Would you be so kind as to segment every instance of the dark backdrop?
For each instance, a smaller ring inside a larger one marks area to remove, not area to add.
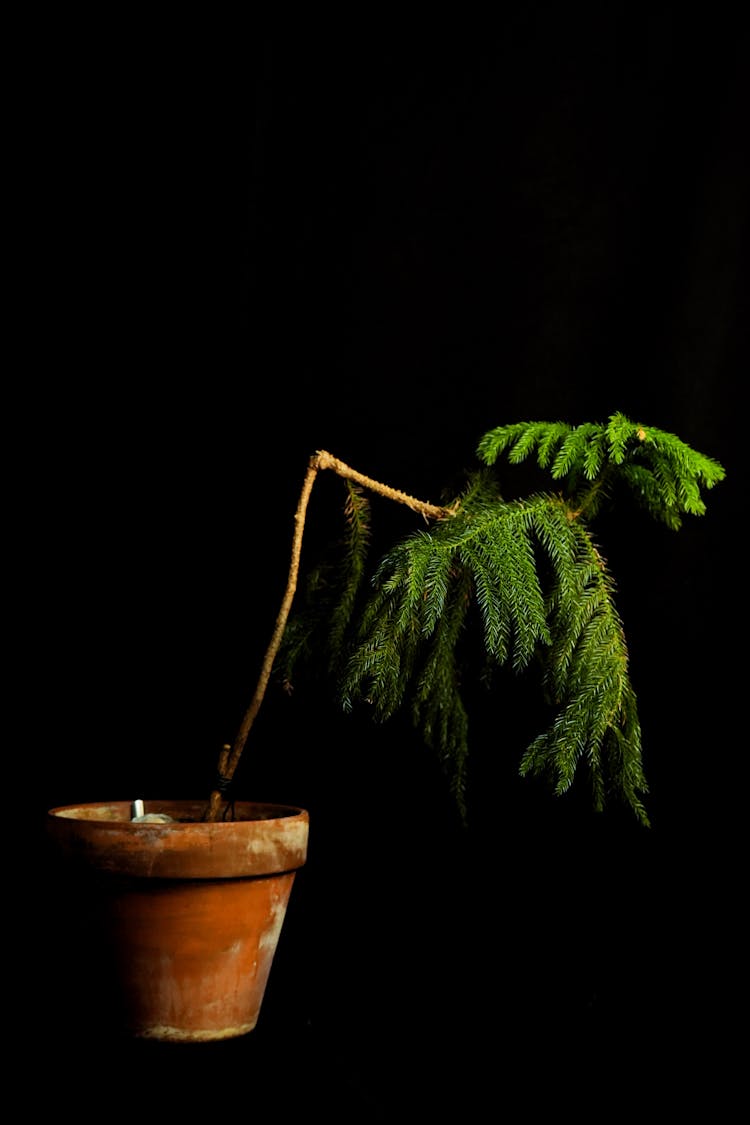
[[[518,757],[534,727],[533,698],[525,689],[476,713],[477,757],[469,831],[460,828],[436,766],[402,723],[376,731],[312,690],[268,697],[238,777],[239,796],[300,804],[311,811],[311,860],[298,878],[260,1026],[248,1039],[184,1059],[102,1046],[114,1082],[149,1065],[165,1082],[256,1081],[290,1061],[299,1085],[351,1121],[378,1119],[401,1082],[409,1106],[463,1104],[465,1121],[478,1119],[482,1098],[518,1088],[527,1098],[585,1102],[593,1082],[611,1099],[646,1097],[647,1078],[690,1094],[696,1066],[732,1057],[727,1028],[738,992],[739,799],[745,736],[739,701],[744,609],[737,526],[745,495],[738,418],[746,371],[746,43],[731,22],[612,6],[592,16],[532,5],[487,24],[418,28],[304,20],[279,31],[181,20],[134,28],[48,27],[42,48],[29,51],[22,179],[28,246],[24,276],[34,310],[25,363],[29,444],[43,452],[44,480],[33,483],[34,529],[26,553],[33,699],[28,720],[43,746],[32,788],[36,809],[85,800],[194,796],[209,791],[220,744],[231,739],[250,695],[284,586],[294,510],[309,454],[324,447],[362,471],[430,500],[472,468],[478,436],[498,423],[526,419],[603,420],[615,410],[673,432],[726,465],[728,479],[708,496],[708,514],[671,534],[641,518],[606,522],[601,543],[616,575],[641,711],[653,828],[645,832],[617,809],[597,818],[578,793],[559,801],[517,776]],[[83,1017],[71,1040],[54,1002],[66,983],[54,961],[42,1035],[47,1060],[63,1059],[55,1088],[69,1096],[80,1076],[66,1047],[93,1049]],[[337,482],[320,480],[313,506],[325,534]],[[374,515],[379,535],[404,519],[383,506]]]

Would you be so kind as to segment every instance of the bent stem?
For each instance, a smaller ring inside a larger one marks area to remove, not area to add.
[[[219,757],[217,783],[211,794],[204,818],[205,822],[218,820],[225,802],[225,795],[233,778],[252,727],[262,704],[274,664],[284,633],[297,586],[305,521],[311,492],[319,470],[331,469],[338,475],[387,498],[403,504],[427,518],[440,519],[455,515],[457,507],[443,508],[420,500],[360,473],[325,451],[317,451],[310,459],[294,517],[295,525],[287,584],[271,638],[263,660],[254,694],[235,737],[234,743],[223,747]]]

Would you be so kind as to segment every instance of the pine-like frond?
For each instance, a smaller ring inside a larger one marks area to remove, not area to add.
[[[370,503],[362,489],[346,480],[347,497],[344,509],[347,533],[343,541],[344,556],[339,568],[336,589],[338,593],[337,601],[330,614],[329,637],[330,651],[335,654],[341,651],[346,633],[354,611],[358,593],[364,578],[371,531],[371,516]]]
[[[570,430],[553,461],[550,472],[554,480],[558,480],[575,475],[583,475],[591,481],[601,467],[604,458],[603,441],[604,435],[602,426],[594,423],[587,423]]]
[[[693,449],[674,434],[633,421],[617,412],[604,423],[585,423],[574,427],[557,422],[549,423],[534,421],[495,428],[483,435],[476,450],[484,464],[491,465],[506,451],[510,464],[518,463],[536,451],[539,467],[549,469],[553,480],[562,482],[567,496],[578,495],[576,506],[590,518],[596,514],[618,480],[626,484],[651,515],[674,529],[679,529],[683,514],[702,515],[706,511],[700,488],[709,489],[724,478],[725,472],[720,463]]]
[[[582,525],[571,518],[559,496],[537,495],[524,502],[486,502],[486,492],[467,493],[457,516],[407,538],[383,559],[347,668],[343,689],[344,708],[351,709],[359,700],[371,701],[377,719],[388,719],[410,693],[413,718],[460,785],[468,752],[468,722],[460,688],[460,637],[472,600],[479,612],[486,660],[522,672],[535,653],[542,656],[546,683],[557,710],[555,722],[526,749],[521,772],[553,775],[556,792],[567,791],[582,760],[588,766],[596,807],[604,805],[605,795],[620,792],[643,817],[638,788],[643,782],[633,716],[625,723],[622,700],[629,697],[626,642],[613,600],[613,588],[602,559]],[[539,551],[548,559],[551,578],[544,590],[537,555]],[[618,752],[613,755],[608,744],[616,736]],[[439,613],[430,605],[434,598],[439,602]]]
[[[646,462],[650,463],[654,476],[658,482],[664,505],[676,513],[704,515],[705,505],[701,495],[701,486],[709,490],[725,477],[725,470],[718,462],[693,449],[678,437],[654,427],[641,427],[639,432],[640,454]]]
[[[297,666],[310,661],[315,653],[326,652],[328,672],[334,676],[346,645],[347,632],[356,608],[358,595],[365,578],[371,530],[371,516],[370,501],[361,488],[347,480],[344,484],[346,495],[343,511],[343,532],[328,556],[313,567],[306,576],[297,611],[288,621],[275,663],[276,673],[288,687],[292,684]]]
[[[627,448],[639,439],[639,432],[643,430],[638,424],[633,422],[622,413],[618,412],[610,416],[606,428],[606,432],[609,450],[609,460],[617,466],[625,460]]]
[[[534,547],[532,510],[526,502],[497,503],[494,508],[475,512],[464,510],[468,517],[461,526],[463,533],[456,547],[461,564],[472,575],[475,595],[482,621],[486,653],[491,659],[502,665],[509,658],[517,672],[528,666],[538,643],[549,643],[549,634],[546,621],[544,596],[537,571]]]
[[[472,604],[478,608],[486,654],[496,664],[510,663],[519,671],[528,665],[538,645],[549,642],[544,596],[535,566],[532,515],[524,504],[502,502],[488,476],[479,473],[470,483],[457,515],[408,537],[385,556],[375,573],[372,593],[361,614],[361,628],[353,646],[341,686],[342,703],[346,711],[363,701],[372,703],[374,717],[382,721],[391,717],[410,693],[413,717],[427,743],[436,750],[453,780],[454,792],[462,795],[468,744],[468,722],[460,687],[461,632]]]
[[[444,612],[436,623],[412,696],[412,722],[421,732],[427,747],[437,753],[446,774],[461,816],[466,820],[467,812],[466,798],[469,722],[460,689],[460,673],[458,655],[461,637],[471,599],[471,578],[465,571],[453,585],[451,599]]]
[[[465,812],[469,722],[462,692],[472,669],[506,666],[521,674],[535,658],[541,663],[545,693],[554,710],[550,724],[527,747],[521,758],[521,773],[549,777],[557,794],[568,791],[579,771],[587,772],[595,808],[600,809],[615,795],[626,802],[643,824],[649,823],[642,797],[648,792],[642,764],[641,732],[624,631],[616,608],[614,583],[590,532],[591,521],[619,486],[626,487],[651,516],[676,530],[685,514],[700,515],[706,510],[702,494],[724,478],[724,467],[669,433],[614,413],[605,423],[524,422],[498,427],[482,435],[477,452],[485,467],[471,477],[463,494],[430,527],[406,536],[381,558],[369,583],[364,579],[369,533],[369,505],[358,488],[348,484],[347,533],[337,566],[315,570],[307,584],[311,601],[288,622],[278,666],[284,668],[305,652],[319,665],[325,647],[345,711],[366,703],[377,720],[385,721],[408,702],[412,721],[446,768],[460,808]],[[502,454],[514,465],[533,455],[550,476],[556,490],[510,501],[503,500],[492,466]],[[478,636],[482,652],[471,654],[468,643]],[[325,635],[320,630],[321,618],[330,624]]]
[[[614,603],[614,583],[585,525],[568,519],[559,500],[552,498],[536,509],[540,541],[547,549],[554,573],[548,604],[552,643],[544,652],[544,675],[549,694],[557,710],[552,725],[532,742],[522,757],[521,773],[550,777],[558,795],[570,788],[580,763],[587,764],[595,809],[603,809],[606,799],[616,793],[626,801],[644,824],[649,823],[641,797],[647,790],[642,764],[640,731],[635,700],[628,674],[628,654],[624,631]]]
[[[507,449],[509,462],[515,464],[525,459],[536,447],[538,463],[543,469],[548,466],[558,446],[565,441],[573,428],[567,423],[561,422],[520,422],[497,427],[485,433],[480,440],[477,449],[478,458],[486,465],[493,465]]]

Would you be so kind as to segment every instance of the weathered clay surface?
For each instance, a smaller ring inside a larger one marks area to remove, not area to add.
[[[253,876],[297,869],[306,862],[309,821],[307,811],[295,807],[239,802],[235,804],[235,820],[201,822],[206,802],[180,801],[145,801],[146,813],[163,813],[173,818],[175,823],[140,823],[131,821],[131,802],[98,803],[56,808],[49,811],[48,826],[51,837],[70,860],[96,870],[137,877],[184,878],[220,878]]]
[[[166,823],[132,822],[130,801],[55,808],[48,815],[50,834],[74,880],[75,894],[86,894],[96,928],[88,936],[99,951],[108,950],[112,996],[102,1000],[117,1005],[124,1029],[135,1037],[177,1041],[199,1041],[231,1038],[250,1032],[256,1024],[296,872],[307,861],[308,813],[299,808],[237,802],[234,821],[200,822],[205,803],[147,801],[146,813],[164,813],[174,819]]]
[[[255,879],[166,883],[157,892],[150,886],[132,885],[115,893],[103,905],[103,924],[116,956],[116,974],[113,979],[126,1030],[136,1037],[175,1041],[203,1041],[230,1038],[245,1034],[256,1026],[294,879],[294,873]]]

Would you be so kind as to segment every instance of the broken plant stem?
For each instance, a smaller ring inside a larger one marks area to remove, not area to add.
[[[348,479],[371,491],[405,505],[427,518],[438,519],[452,517],[457,510],[456,506],[449,508],[441,507],[425,502],[361,474],[325,451],[318,451],[310,459],[294,518],[295,525],[287,584],[270,642],[265,654],[255,692],[231,747],[225,744],[219,757],[218,782],[211,794],[204,820],[215,821],[219,819],[226,789],[233,778],[253,724],[261,706],[284,633],[297,586],[302,543],[307,509],[313,486],[319,470],[330,469],[343,478]]]
[[[317,463],[317,467],[321,469],[331,469],[343,478],[349,479],[367,489],[387,498],[404,504],[413,510],[419,512],[427,518],[438,519],[445,518],[456,513],[454,508],[449,509],[431,504],[420,500],[407,494],[400,490],[390,487],[360,473],[325,451],[318,451],[311,461]]]

